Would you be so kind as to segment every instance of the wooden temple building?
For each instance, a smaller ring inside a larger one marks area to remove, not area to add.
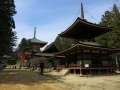
[[[58,56],[65,56],[65,57],[60,64],[58,68],[59,69],[66,69],[70,70],[71,74],[72,73],[86,74],[86,72],[93,73],[100,72],[98,73],[105,72],[111,72],[117,69],[119,67],[116,67],[115,60],[113,60],[112,56],[115,52],[116,53],[120,52],[120,49],[114,48],[104,47],[95,42],[95,38],[101,35],[113,30],[113,28],[109,27],[99,26],[101,25],[94,24],[85,20],[82,14],[82,19],[78,17],[76,20],[68,29],[58,35],[61,37],[64,37],[73,39],[77,42],[69,48],[59,52],[54,55]]]

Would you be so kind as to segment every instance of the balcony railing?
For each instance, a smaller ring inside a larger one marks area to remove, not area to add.
[[[104,65],[96,64],[92,64],[94,65],[89,65],[89,68],[116,68],[116,66],[114,65]],[[80,68],[81,66],[76,64],[73,64],[65,65],[62,64],[57,67],[62,68]],[[82,65],[82,68],[84,68],[86,66]]]

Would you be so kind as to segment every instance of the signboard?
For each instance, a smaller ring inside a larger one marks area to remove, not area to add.
[[[85,64],[85,67],[88,68],[89,66],[89,64]]]

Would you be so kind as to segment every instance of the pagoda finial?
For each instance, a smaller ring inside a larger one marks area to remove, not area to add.
[[[84,10],[82,2],[81,5],[81,19],[84,19]]]
[[[36,27],[34,27],[34,38],[36,38]]]

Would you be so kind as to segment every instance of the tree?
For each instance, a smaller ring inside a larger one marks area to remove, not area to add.
[[[104,26],[113,27],[113,31],[112,31],[101,36],[97,38],[96,37],[96,41],[105,47],[120,48],[120,13],[119,9],[116,4],[114,4],[112,10],[110,11],[106,11],[104,15],[102,15],[102,18],[100,24]]]
[[[68,48],[73,44],[74,44],[75,41],[72,39],[65,38],[61,37],[58,36],[55,41],[55,44],[57,48],[61,51],[67,49]]]
[[[20,43],[18,47],[19,48],[18,51],[24,53],[28,52],[29,53],[33,52],[31,51],[33,50],[31,41],[26,39],[27,38],[23,38]]]
[[[14,2],[14,0],[0,0],[0,56],[1,56],[5,54],[10,54],[13,50],[13,46],[17,45],[16,44],[16,38],[17,40],[16,33],[17,32],[15,32],[11,30],[15,28],[15,23],[13,17],[16,13]]]
[[[106,11],[104,15],[102,15],[102,18],[100,24],[106,26],[113,27],[113,31],[112,31],[101,36],[97,38],[96,37],[96,41],[102,45],[102,46],[107,47],[116,48],[120,48],[120,13],[119,9],[116,4],[114,4],[112,10],[110,11]],[[118,54],[114,54],[113,56],[115,59],[117,63],[115,64],[118,66],[120,66],[120,53],[116,53]]]

